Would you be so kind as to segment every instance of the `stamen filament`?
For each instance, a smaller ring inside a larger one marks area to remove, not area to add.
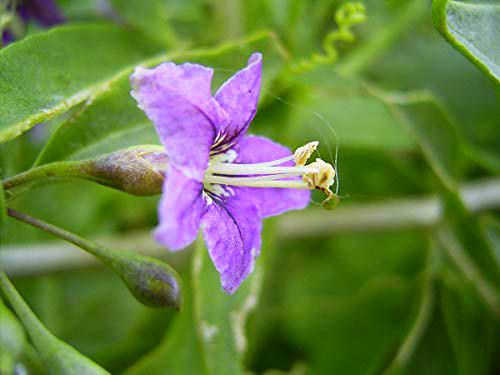
[[[269,174],[292,173],[299,175],[309,172],[310,168],[300,166],[290,167],[285,167],[265,166],[254,164],[244,164],[222,163],[216,163],[208,167],[206,174],[211,174],[240,175],[250,175]]]
[[[294,155],[292,155],[279,159],[267,162],[257,163],[242,164],[224,163],[215,163],[213,164],[214,166],[218,164],[224,164],[241,165],[259,167],[267,167],[279,165],[291,160],[294,160]],[[210,165],[209,169],[212,167]]]
[[[205,176],[204,183],[238,186],[256,187],[279,188],[310,189],[309,185],[305,182],[298,180],[280,180],[280,178],[294,177],[287,174],[280,174],[282,175],[253,177],[226,177],[209,175],[211,176]]]

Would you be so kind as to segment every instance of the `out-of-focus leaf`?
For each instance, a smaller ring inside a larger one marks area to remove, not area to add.
[[[191,286],[189,295],[185,295],[185,308],[176,319],[167,333],[162,344],[143,358],[126,372],[126,375],[134,375],[149,374],[153,375],[182,374],[244,374],[243,356],[247,348],[247,340],[245,327],[248,316],[257,305],[264,271],[263,264],[267,258],[262,254],[257,260],[254,271],[233,295],[229,296],[222,291],[218,275],[200,236],[195,251],[191,271]],[[263,235],[263,251],[270,251],[273,243],[273,222],[268,222]]]
[[[429,250],[428,260],[425,268],[422,273],[423,278],[421,296],[418,306],[415,310],[414,318],[410,326],[404,339],[401,343],[393,359],[390,364],[383,373],[383,375],[400,374],[407,368],[408,363],[415,354],[423,338],[435,311],[436,297],[435,279],[439,264],[437,246],[432,246]]]
[[[357,235],[338,235],[332,240],[308,240],[283,246],[275,257],[276,261],[267,273],[272,279],[267,282],[261,306],[251,326],[254,337],[259,334],[265,336],[257,347],[253,344],[252,362],[263,363],[269,368],[291,365],[297,360],[307,361],[312,374],[342,373],[351,374],[366,374],[379,373],[388,362],[397,345],[404,338],[411,315],[413,298],[417,296],[414,280],[424,266],[426,241],[418,234],[407,233],[401,234],[392,233],[361,236]]]
[[[500,111],[498,103],[497,86],[491,79],[467,60],[463,55],[458,53],[443,39],[439,33],[428,33],[432,20],[427,19],[424,23],[407,38],[400,39],[396,45],[383,58],[370,66],[367,73],[372,81],[376,82],[380,86],[394,90],[429,90],[440,99],[453,116],[465,141],[470,146],[467,150],[471,159],[495,173],[500,172],[500,137],[496,136]],[[407,70],[411,65],[411,75]]]
[[[0,270],[0,288],[7,299],[22,322],[40,356],[42,357],[44,364],[49,372],[56,375],[78,375],[82,374],[89,375],[96,374],[103,375],[109,373],[73,348],[56,337],[45,328],[16,290],[4,273]]]
[[[376,0],[365,0],[367,11],[367,22],[359,26],[360,40],[359,44],[354,44],[352,51],[344,58],[339,61],[338,68],[339,72],[346,75],[353,75],[358,74],[364,70],[383,55],[390,48],[416,25],[421,20],[425,17],[428,5],[426,0],[415,0],[399,1],[397,6],[390,6],[387,2],[383,4]]]
[[[243,374],[243,355],[246,349],[246,340],[245,327],[247,316],[256,306],[261,285],[262,273],[262,256],[258,259],[253,273],[231,297],[223,292],[220,285],[219,276],[204,245],[200,243],[194,256],[193,267],[194,310],[195,323],[199,335],[201,350],[208,374]]]
[[[3,233],[3,229],[4,223],[7,218],[7,214],[6,212],[7,208],[6,203],[3,186],[3,185],[0,181],[0,245],[1,243]]]
[[[412,357],[404,373],[410,375],[419,375],[423,374],[430,375],[453,375],[460,374],[450,338],[446,329],[446,325],[443,311],[440,304],[436,302],[436,310],[431,320],[423,338],[415,353]]]
[[[400,95],[396,94],[387,94],[379,93],[386,102],[393,110],[396,116],[401,117],[401,124],[406,127],[422,151],[434,172],[448,189],[455,190],[455,178],[458,172],[460,157],[461,143],[454,124],[437,100],[430,93],[424,92],[409,93]]]
[[[500,285],[500,270],[496,266],[493,254],[478,226],[477,219],[470,216],[465,207],[458,192],[456,180],[463,144],[460,139],[453,123],[433,97],[426,93],[400,96],[377,93],[383,97],[389,102],[395,103],[394,111],[402,117],[437,178],[442,190],[446,220],[450,225],[481,272],[496,286]]]
[[[79,160],[93,157],[119,149],[139,144],[158,144],[159,140],[151,123],[137,106],[136,102],[130,95],[129,74],[124,74],[111,83],[107,91],[85,107],[71,119],[59,128],[48,143],[37,160],[36,165],[61,160]],[[268,87],[271,81],[284,64],[283,56],[276,38],[271,34],[264,32],[237,42],[226,43],[214,48],[203,50],[180,53],[170,58],[175,61],[182,62],[187,61],[200,63],[215,68],[214,87],[218,86],[231,75],[246,65],[246,61],[253,51],[262,51],[264,55],[264,65],[263,88]]]
[[[500,45],[498,41],[500,38],[500,4],[493,0],[490,2],[466,1],[444,0],[433,0],[433,19],[436,27],[441,34],[446,38],[449,43],[489,76],[496,82],[500,82]]]
[[[371,93],[366,85],[356,80],[343,78],[337,75],[332,68],[321,68],[313,72],[307,73],[293,78],[292,82],[301,83],[302,87],[290,104],[291,110],[290,119],[291,123],[288,136],[291,140],[304,142],[304,138],[314,137],[331,145],[336,145],[338,141],[342,147],[365,148],[375,150],[383,150],[402,151],[414,149],[415,144],[401,125],[401,120],[393,114],[388,105],[382,100]]]
[[[176,44],[176,38],[169,24],[167,2],[160,0],[149,0],[145,2],[138,0],[111,0],[110,2],[113,8],[119,15],[123,17],[128,24],[140,31],[156,42],[162,45],[168,45],[172,46]]]
[[[5,374],[14,374],[13,368],[15,363],[19,358],[23,351],[27,343],[24,330],[21,324],[7,307],[3,303],[0,298],[0,373]]]
[[[475,286],[477,294],[482,298],[484,303],[497,318],[500,318],[500,271],[496,264],[494,257],[493,252],[480,229],[476,220],[468,215],[459,204],[455,197],[448,193],[444,198],[446,210],[446,222],[435,234],[437,240],[448,257],[452,261],[454,268],[462,278],[467,280]]]
[[[154,45],[141,43],[140,38],[131,33],[121,30],[113,25],[91,25],[65,26],[53,30],[38,34],[0,50],[0,142],[14,138],[25,132],[37,124],[46,121],[84,101],[98,92],[106,90],[109,84],[123,71],[127,71],[144,58],[153,54],[155,50]]]
[[[194,324],[193,300],[189,292],[185,292],[184,296],[185,300],[184,304],[185,308],[174,320],[171,324],[161,344],[146,355],[138,362],[126,371],[124,375],[137,375],[148,374],[152,375],[187,374],[202,374],[206,373],[206,369],[203,360],[198,340],[198,333]]]
[[[479,221],[482,230],[485,234],[486,238],[494,252],[496,261],[498,267],[500,267],[500,222],[497,218],[492,215],[492,216],[481,217]]]
[[[465,375],[474,375],[491,374],[497,348],[500,343],[498,332],[498,325],[496,320],[482,304],[474,290],[474,286],[452,273],[445,273],[443,277],[443,284],[441,295],[441,303],[446,325],[460,374]]]

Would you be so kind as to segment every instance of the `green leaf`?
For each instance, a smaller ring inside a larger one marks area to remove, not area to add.
[[[110,83],[124,71],[131,71],[132,67],[155,51],[150,44],[141,43],[141,39],[133,34],[120,29],[115,26],[103,24],[66,26],[32,36],[1,50],[0,55],[0,142],[15,138],[39,123],[46,121],[107,89]]]
[[[500,4],[493,0],[490,2],[470,2],[450,0],[434,0],[433,5],[433,17],[434,23],[439,32],[444,36],[449,43],[479,68],[496,82],[500,82],[500,45],[498,42],[500,38]]]
[[[442,304],[436,302],[436,307],[421,342],[411,359],[405,372],[401,374],[416,375],[424,374],[429,375],[456,375],[461,373],[458,367],[456,358],[453,351],[451,340],[446,329],[446,324],[444,314],[442,310]]]
[[[447,224],[437,232],[437,237],[443,249],[456,268],[464,279],[468,279],[476,288],[478,294],[493,313],[500,317],[500,299],[499,295],[500,285],[500,269],[498,268],[493,249],[491,245],[486,239],[481,227],[479,225],[476,217],[470,216],[463,207],[458,199],[452,193],[444,194],[444,198],[446,218],[445,219]]]
[[[256,305],[262,281],[262,257],[258,260],[252,275],[240,287],[234,295],[229,296],[223,292],[220,285],[219,276],[202,241],[199,241],[194,257],[193,266],[194,309],[195,323],[199,336],[203,358],[208,374],[243,374],[243,355],[246,349],[247,340],[244,331],[244,326],[248,314]]]
[[[42,324],[26,303],[18,293],[5,274],[0,270],[0,288],[5,296],[24,325],[36,349],[41,356],[47,369],[51,374],[60,375],[73,375],[110,374],[108,372],[84,356],[69,345],[63,342],[49,332]]]
[[[290,365],[291,360],[307,359],[312,374],[379,374],[384,367],[405,335],[412,316],[413,306],[417,299],[417,278],[424,266],[427,244],[424,237],[414,232],[393,232],[361,235],[357,234],[348,235],[339,233],[332,239],[320,238],[281,244],[274,266],[268,273],[272,280],[267,282],[261,306],[253,323],[264,325],[256,332],[252,329],[253,336],[259,333],[264,336],[252,357],[254,361],[276,367],[280,358]],[[359,360],[361,352],[363,360]]]
[[[435,276],[439,265],[438,260],[437,246],[432,246],[429,250],[427,265],[423,272],[423,278],[421,295],[417,311],[415,312],[413,321],[404,340],[401,343],[391,363],[383,373],[384,375],[397,374],[402,373],[407,368],[408,363],[415,354],[429,325],[435,310],[436,291],[435,284]]]
[[[194,316],[192,296],[187,290],[184,294],[185,302],[185,309],[177,316],[171,324],[161,344],[145,356],[124,373],[127,375],[137,375],[148,374],[152,375],[187,374],[201,374],[205,373],[205,369],[198,341],[198,335],[194,323]]]
[[[138,144],[158,144],[159,140],[152,124],[138,107],[136,102],[130,95],[129,70],[109,85],[108,89],[57,130],[38,158],[36,165],[62,160],[80,160],[95,157],[99,155]],[[238,41],[222,44],[214,48],[179,53],[170,57],[165,56],[161,59],[140,63],[145,66],[169,60],[183,62],[187,60],[214,67],[216,71],[213,87],[219,84],[244,66],[251,53],[255,51],[260,51],[264,53],[264,91],[284,63],[277,39],[269,32],[263,32]]]
[[[88,159],[120,149],[139,144],[158,144],[159,141],[154,128],[143,112],[138,108],[136,102],[130,95],[130,83],[127,75],[110,84],[109,89],[92,102],[86,106],[68,121],[58,128],[41,153],[35,164],[39,165],[61,160],[79,160]]]

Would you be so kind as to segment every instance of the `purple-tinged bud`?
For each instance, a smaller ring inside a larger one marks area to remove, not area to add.
[[[164,147],[152,145],[141,145],[119,150],[82,163],[82,168],[85,173],[93,177],[94,180],[100,183],[131,194],[140,196],[155,195],[161,193],[169,158]]]

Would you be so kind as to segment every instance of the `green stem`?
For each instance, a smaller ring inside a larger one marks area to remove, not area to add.
[[[58,227],[15,210],[8,208],[7,212],[9,216],[39,229],[57,236],[81,248],[91,254],[97,257],[104,262],[113,266],[113,261],[117,259],[117,255],[115,251],[108,249],[93,242],[87,240],[75,234]]]
[[[18,293],[4,272],[0,270],[0,288],[8,301],[22,322],[30,336],[33,343],[36,347],[44,347],[50,350],[55,344],[55,339],[52,335],[41,323],[26,303]]]
[[[36,167],[4,180],[2,182],[7,199],[10,200],[18,196],[27,190],[40,183],[44,183],[57,181],[69,178],[81,178],[93,181],[102,184],[110,184],[110,182],[103,178],[95,176],[89,173],[86,167],[88,162],[84,161],[67,161],[63,162],[56,162]]]
[[[108,265],[121,277],[132,294],[142,303],[151,307],[171,307],[181,310],[183,302],[180,278],[176,271],[169,265],[156,259],[143,256],[133,252],[110,249],[85,239],[75,234],[20,212],[8,208],[7,212],[9,216],[30,225],[57,236],[81,248],[87,252],[95,256]]]

